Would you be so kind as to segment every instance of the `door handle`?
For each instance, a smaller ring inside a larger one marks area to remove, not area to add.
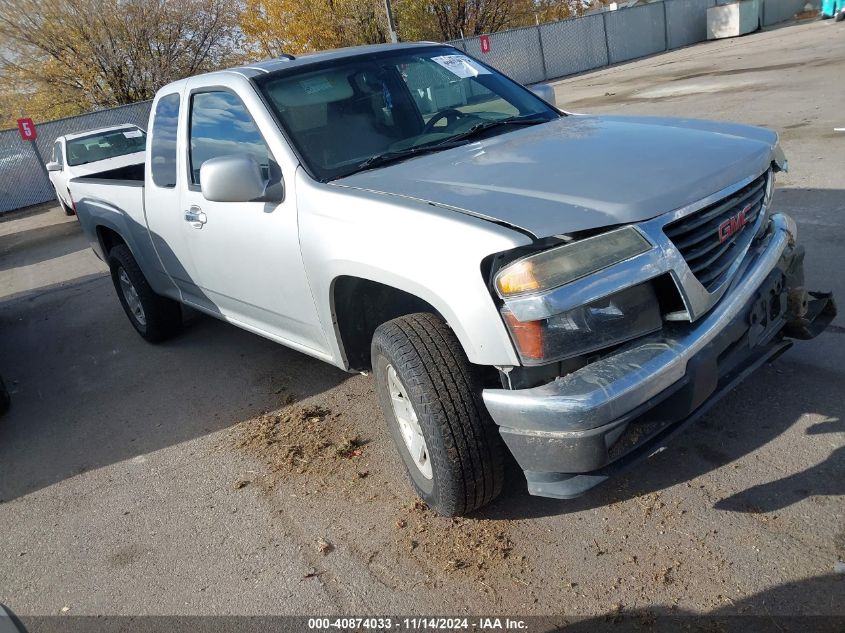
[[[201,211],[200,207],[196,206],[192,206],[184,215],[185,221],[190,222],[194,228],[201,229],[203,225],[207,222],[207,217],[205,213]]]

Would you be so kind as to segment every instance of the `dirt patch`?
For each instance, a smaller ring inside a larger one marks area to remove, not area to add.
[[[506,576],[518,582],[526,563],[526,557],[518,553],[508,532],[514,521],[464,518],[448,518],[437,516],[425,503],[418,499],[399,512],[395,524],[398,535],[397,540],[400,550],[408,553],[420,566],[430,569],[433,573],[452,572],[467,576],[482,583],[494,572],[497,577]]]
[[[365,477],[367,473],[359,473],[356,469],[359,460],[363,455],[367,440],[359,436],[341,416],[324,407],[292,405],[280,410],[264,414],[255,419],[243,422],[235,440],[236,446],[251,453],[265,463],[268,469],[263,481],[266,487],[273,488],[280,479],[288,479],[292,476],[310,474],[310,482],[325,483],[324,477],[329,475]]]
[[[393,482],[388,482],[384,467],[377,457],[380,449],[359,435],[346,417],[325,407],[291,404],[242,423],[234,430],[232,437],[235,447],[248,453],[264,465],[251,480],[241,479],[233,484],[236,490],[252,485],[273,497],[280,489],[293,493],[293,499],[286,497],[286,506],[317,496],[329,516],[335,517],[342,514],[358,526],[354,532],[338,531],[329,520],[325,537],[317,538],[315,547],[318,553],[328,555],[338,546],[356,552],[366,560],[371,572],[386,585],[408,590],[410,581],[433,587],[450,580],[459,583],[472,582],[478,590],[500,596],[515,585],[527,586],[527,561],[510,536],[518,521],[439,517],[419,499],[404,502],[392,492]]]

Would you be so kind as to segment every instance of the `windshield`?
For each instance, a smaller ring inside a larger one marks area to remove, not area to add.
[[[66,142],[68,165],[76,166],[112,158],[145,150],[146,140],[146,133],[139,128],[123,128],[95,134],[70,140]]]
[[[451,147],[450,139],[469,141],[473,130],[504,133],[517,128],[509,125],[480,125],[508,119],[523,119],[541,123],[562,115],[520,85],[450,47],[432,47],[401,50],[358,57],[290,70],[260,78],[257,82],[310,172],[322,181],[332,180],[372,166],[384,155],[412,156],[421,150]]]

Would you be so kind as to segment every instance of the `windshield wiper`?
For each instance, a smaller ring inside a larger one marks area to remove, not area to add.
[[[400,161],[416,155],[438,151],[461,145],[466,140],[477,136],[491,129],[502,126],[517,125],[534,125],[550,121],[543,117],[524,117],[522,118],[509,118],[482,122],[475,125],[466,131],[444,139],[440,141],[400,150],[389,151],[374,155],[357,165],[355,172],[361,171],[394,162]]]
[[[513,117],[503,119],[487,121],[476,124],[464,132],[448,138],[443,141],[443,144],[437,143],[433,146],[442,148],[444,144],[449,144],[473,138],[478,136],[496,127],[516,125],[517,126],[526,126],[544,123],[550,120],[544,117]]]
[[[402,160],[413,156],[442,150],[452,146],[452,139],[446,139],[444,143],[429,144],[400,150],[389,151],[372,156],[357,165],[355,172],[360,171]]]

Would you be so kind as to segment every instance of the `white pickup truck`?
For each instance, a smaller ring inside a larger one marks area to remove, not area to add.
[[[576,497],[651,452],[757,367],[783,352],[794,338],[814,337],[836,314],[831,295],[805,291],[795,222],[770,210],[775,172],[787,167],[775,133],[761,128],[695,120],[572,115],[556,109],[548,86],[529,90],[454,48],[435,44],[404,44],[357,48],[275,60],[181,80],[161,88],[152,106],[145,163],[70,180],[80,221],[98,255],[109,264],[119,299],[136,331],[153,343],[178,333],[182,303],[349,371],[372,371],[387,423],[416,490],[435,511],[449,515],[467,513],[494,499],[501,489],[507,448],[523,470],[530,493],[561,498]]]
[[[51,160],[46,165],[50,180],[61,208],[67,215],[73,215],[75,205],[67,184],[72,178],[106,171],[143,162],[146,142],[146,133],[133,124],[123,124],[115,126],[90,130],[58,137],[53,144]]]

